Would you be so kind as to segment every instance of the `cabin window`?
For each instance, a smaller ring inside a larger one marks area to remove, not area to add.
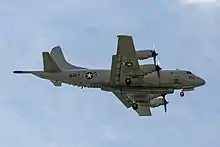
[[[195,77],[193,76],[189,76],[190,81],[191,80],[195,80]]]

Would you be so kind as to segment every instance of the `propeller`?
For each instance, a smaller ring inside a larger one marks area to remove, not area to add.
[[[156,51],[155,44],[153,44],[152,49],[152,56],[154,61],[155,69],[156,69],[159,80],[160,82],[160,70],[162,69],[159,65],[159,61],[158,59],[156,64],[156,58],[158,55],[158,53]]]
[[[152,51],[152,55],[154,62],[155,67],[156,65],[156,58],[158,54],[156,51],[155,44],[153,44]]]
[[[157,60],[156,69],[159,80],[159,84],[160,82],[160,70],[162,70],[161,66],[160,68],[160,64],[159,60]]]
[[[162,95],[164,103],[164,108],[166,114],[167,111],[167,105],[169,102],[165,99],[165,95]]]

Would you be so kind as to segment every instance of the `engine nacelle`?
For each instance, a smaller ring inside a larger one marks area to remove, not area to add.
[[[151,57],[153,57],[152,50],[139,50],[141,51],[136,51],[136,56],[138,60],[142,60],[147,59]]]
[[[140,69],[146,74],[151,73],[157,70],[156,69],[156,68],[154,64],[146,64],[144,65],[140,65]]]
[[[150,107],[158,107],[162,105],[164,105],[164,101],[163,98],[157,98],[150,101]]]

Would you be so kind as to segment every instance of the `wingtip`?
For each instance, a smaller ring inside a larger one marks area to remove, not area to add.
[[[129,35],[117,35],[117,37],[132,37]]]

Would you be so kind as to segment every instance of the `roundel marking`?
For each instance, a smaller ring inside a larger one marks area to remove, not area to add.
[[[93,77],[93,73],[91,72],[87,72],[85,76],[87,80],[88,79],[92,79]]]
[[[132,67],[133,65],[134,64],[130,61],[129,61],[124,64],[128,67]]]

